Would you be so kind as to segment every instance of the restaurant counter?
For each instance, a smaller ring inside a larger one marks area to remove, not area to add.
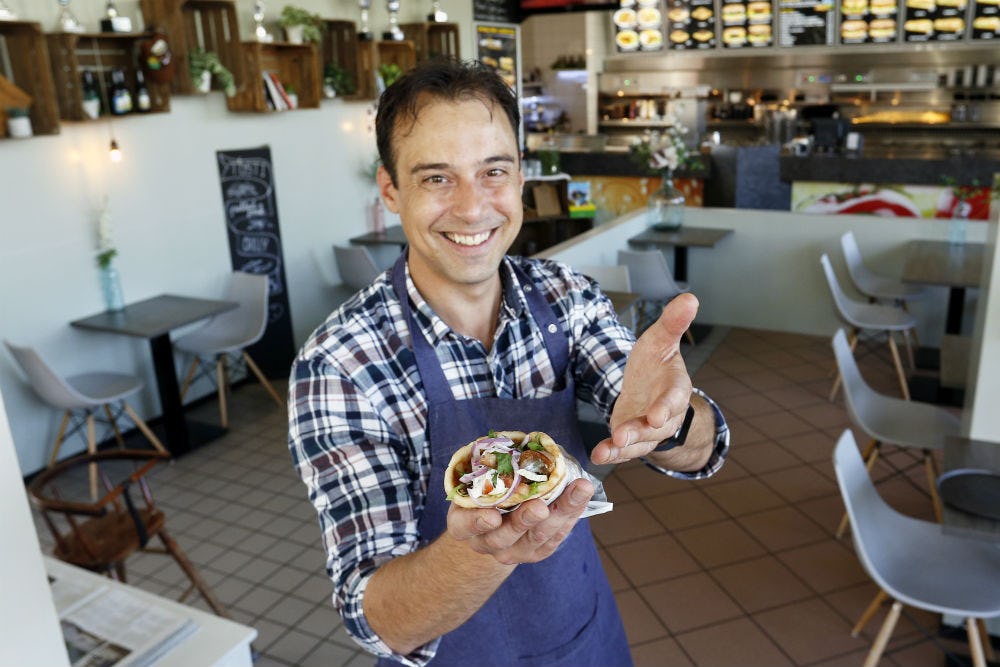
[[[816,153],[804,156],[784,154],[780,158],[781,179],[787,182],[806,181],[845,183],[882,183],[886,184],[943,185],[946,175],[960,185],[991,184],[995,173],[1000,173],[1000,149],[966,149],[893,147],[878,149],[867,148],[857,155],[847,155]]]
[[[632,158],[628,151],[618,150],[594,151],[583,151],[561,150],[560,155],[560,170],[572,176],[623,176],[646,177],[650,176]],[[691,164],[677,170],[674,175],[680,178],[691,178],[704,179],[710,174],[710,159],[700,154],[695,154]],[[525,157],[536,157],[538,154],[526,153]]]

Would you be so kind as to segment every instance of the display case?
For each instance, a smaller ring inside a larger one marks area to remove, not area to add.
[[[188,72],[188,55],[192,50],[199,49],[217,54],[220,61],[233,75],[238,87],[247,79],[243,69],[243,62],[235,4],[234,0],[141,0],[142,11],[149,28],[163,31],[166,35],[174,58],[176,72],[170,88],[175,94],[192,94],[196,92]]]
[[[105,113],[109,105],[108,74],[114,69],[122,69],[130,86],[135,82],[138,65],[137,54],[140,42],[149,39],[152,35],[141,33],[54,33],[46,35],[55,92],[61,119],[75,121],[88,119],[83,110],[82,72],[90,69],[95,75],[100,88],[102,107]],[[169,112],[169,85],[146,81],[151,103],[150,112]]]
[[[0,59],[0,74],[19,89],[32,98],[30,117],[34,134],[57,134],[59,130],[59,110],[57,105],[47,42],[39,24],[25,21],[0,21],[0,53],[6,54],[6,58]]]

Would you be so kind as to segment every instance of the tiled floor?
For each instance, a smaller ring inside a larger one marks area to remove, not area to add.
[[[708,339],[685,354],[697,384],[722,404],[732,429],[732,453],[723,471],[712,479],[690,484],[662,477],[637,464],[623,466],[604,480],[615,512],[591,519],[625,622],[637,666],[819,666],[860,664],[882,619],[881,612],[855,640],[849,630],[877,590],[860,567],[848,537],[838,542],[833,534],[843,510],[830,461],[834,440],[849,423],[841,400],[828,402],[833,354],[826,338],[760,331],[715,329]],[[343,630],[332,608],[315,514],[293,469],[285,443],[286,419],[260,387],[251,382],[234,391],[229,435],[154,472],[153,489],[168,518],[168,526],[236,619],[259,629],[257,666],[370,666],[375,660],[359,651]],[[939,638],[939,618],[910,609],[906,611],[882,664],[915,667],[947,664],[941,647],[962,652],[962,642]],[[896,476],[882,463],[875,471],[881,492],[897,509],[929,520],[933,515],[920,468]],[[161,594],[176,595],[184,588],[182,572],[163,556],[141,555],[130,561],[131,583]],[[886,394],[894,390],[894,377],[886,356],[874,345],[858,359],[867,380]],[[206,419],[217,419],[216,404],[209,402],[196,410]],[[902,465],[914,458],[900,451],[885,458]],[[45,546],[52,542],[39,521],[39,534]]]

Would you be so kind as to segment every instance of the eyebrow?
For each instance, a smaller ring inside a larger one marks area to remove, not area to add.
[[[418,163],[411,168],[410,173],[415,174],[424,171],[442,170],[450,167],[450,163],[440,162],[435,162],[431,163]],[[516,158],[511,155],[500,155],[492,156],[483,161],[485,165],[490,165],[498,163],[516,163]]]

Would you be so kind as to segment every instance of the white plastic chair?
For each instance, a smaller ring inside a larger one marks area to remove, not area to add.
[[[871,388],[863,378],[854,358],[844,330],[839,328],[831,341],[839,373],[843,380],[846,406],[852,422],[871,439],[862,456],[869,470],[873,468],[879,456],[883,444],[920,450],[936,517],[941,522],[942,510],[936,484],[938,473],[933,452],[942,449],[947,438],[960,435],[961,422],[954,414],[933,404],[915,401],[908,401],[882,394]],[[848,518],[845,513],[836,534],[840,538],[846,529]]]
[[[897,622],[904,604],[934,613],[956,615],[966,619],[966,627],[973,664],[977,667],[986,667],[986,657],[994,659],[983,619],[1000,616],[1000,587],[996,584],[1000,571],[1000,549],[991,541],[945,533],[940,525],[903,515],[888,505],[874,487],[851,432],[846,429],[836,444],[833,461],[840,490],[851,521],[855,549],[864,568],[882,591],[863,616],[866,623],[886,598],[893,597],[893,603],[864,663],[865,667],[874,667],[881,657]],[[862,623],[851,631],[856,637]]]
[[[859,292],[873,299],[882,300],[888,300],[906,309],[906,301],[920,298],[926,295],[926,289],[922,286],[907,283],[884,276],[870,270],[864,262],[856,239],[852,231],[847,231],[841,237],[841,245],[850,278]]]
[[[675,280],[663,254],[660,250],[619,250],[617,256],[618,264],[628,267],[632,291],[641,295],[636,326],[637,335],[658,318],[660,310],[675,297],[682,293],[691,291],[687,282]],[[684,335],[690,344],[695,343],[692,333],[689,329]]]
[[[228,416],[226,394],[229,384],[228,365],[243,363],[253,373],[279,406],[284,407],[285,403],[244,348],[256,343],[263,335],[266,329],[268,317],[268,279],[266,275],[234,271],[231,276],[225,299],[239,303],[238,307],[215,316],[199,328],[176,339],[173,343],[175,348],[194,356],[181,390],[181,400],[186,396],[197,371],[201,370],[203,375],[211,378],[213,366],[220,405],[221,424],[224,428],[228,426]],[[206,361],[205,357],[212,357],[212,362]]]
[[[93,454],[97,452],[96,419],[95,415],[99,410],[103,412],[119,446],[125,448],[125,443],[117,424],[124,412],[158,452],[169,456],[169,452],[148,426],[125,399],[141,390],[145,384],[138,376],[112,372],[91,372],[65,377],[59,375],[32,347],[16,345],[5,340],[4,344],[23,372],[36,395],[47,404],[64,412],[47,465],[52,468],[57,462],[60,449],[65,439],[86,426],[87,453]],[[97,485],[96,468],[91,467],[91,496],[96,497]]]
[[[349,245],[349,246],[334,245],[334,255],[341,278],[348,286],[356,290],[366,287],[377,277],[382,273],[368,248],[364,246]]]
[[[912,315],[897,307],[879,304],[862,303],[851,298],[843,291],[837,278],[828,255],[824,252],[821,257],[821,264],[839,317],[851,327],[850,340],[850,349],[854,351],[860,330],[886,334],[893,361],[904,399],[909,400],[910,396],[905,374],[894,337],[895,332],[902,332],[910,368],[914,367],[913,353],[907,333],[915,328],[916,322]],[[829,400],[833,401],[839,388],[841,377],[838,373],[830,393]]]

